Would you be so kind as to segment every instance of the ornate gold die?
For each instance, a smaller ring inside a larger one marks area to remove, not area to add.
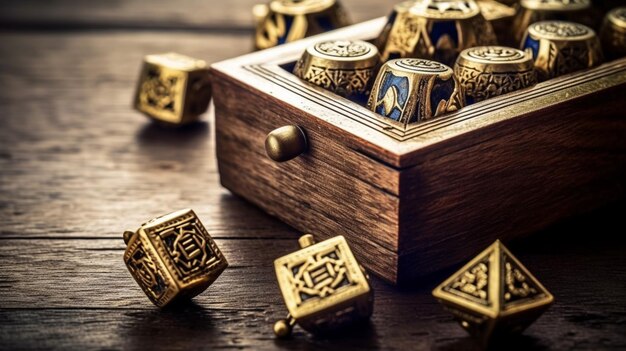
[[[152,220],[144,224],[135,232],[128,231],[124,233],[124,240],[127,246],[124,256],[124,262],[133,277],[151,301],[159,307],[163,307],[180,298],[191,298],[202,292],[215,281],[228,265],[226,260],[194,212],[188,208]]]
[[[626,7],[619,7],[612,10],[605,16],[600,35],[603,48],[606,55],[611,58],[617,58],[626,56]]]
[[[206,62],[175,53],[145,56],[135,96],[134,105],[136,109],[157,121],[175,125],[187,124],[198,120],[200,115],[206,112],[211,98],[211,92],[209,72]]]
[[[451,312],[465,330],[482,342],[486,343],[493,338],[501,337],[508,334],[521,332],[536,320],[553,302],[553,297],[547,290],[511,253],[500,241],[498,240],[436,288],[433,292],[434,297],[438,299],[445,309]]]
[[[289,312],[287,319],[278,321],[274,326],[274,332],[279,337],[287,337],[296,323],[306,330],[313,333],[325,333],[333,331],[348,324],[369,319],[373,310],[373,291],[370,286],[367,274],[354,257],[344,237],[339,236],[314,244],[313,236],[308,234],[301,237],[299,243],[303,249],[277,259],[274,263],[278,283],[287,308]]]
[[[603,62],[603,56],[600,43],[594,31],[589,27],[572,22],[554,21],[543,21],[532,24],[528,29],[522,43],[522,49],[532,54],[539,81],[544,81],[549,79],[595,66]]]
[[[591,25],[592,24],[588,14],[591,8],[591,0],[521,0],[519,10],[513,21],[513,35],[516,45],[520,43],[528,27],[535,22],[553,20],[572,21]]]
[[[304,80],[344,97],[357,99],[362,98],[367,98],[378,67],[380,58],[376,46],[364,41],[356,40],[336,40],[317,43],[307,48],[294,68],[294,74]]]
[[[451,68],[438,62],[422,59],[406,58],[387,61],[380,70],[373,86],[367,105],[369,109],[383,116],[399,122],[405,125],[431,119],[459,109],[465,106],[465,101],[462,87],[454,75]]]
[[[254,7],[254,12],[257,23],[256,28],[255,45],[257,49],[261,50],[332,30],[351,24],[341,4],[336,0],[273,0],[267,5],[258,5]]]
[[[464,50],[460,55],[454,67],[455,74],[463,88],[467,104],[481,101],[521,89],[535,85],[537,81],[532,55],[517,49],[499,46],[482,46]]]
[[[498,43],[491,24],[484,18],[478,5],[474,0],[417,0],[404,2],[395,6],[386,25],[377,40],[383,62],[392,59],[412,57],[417,58],[431,59],[449,65],[453,65],[459,53],[466,48],[483,45],[494,45]]]

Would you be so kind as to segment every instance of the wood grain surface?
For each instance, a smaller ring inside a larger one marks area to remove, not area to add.
[[[112,12],[98,20],[115,30],[98,30],[80,23],[72,30],[45,31],[36,24],[48,21],[24,9],[24,16],[34,16],[16,28],[0,30],[0,212],[0,349],[212,349],[355,349],[405,350],[410,349],[471,350],[478,347],[430,295],[430,290],[456,268],[433,275],[426,284],[396,289],[374,278],[375,311],[370,324],[335,338],[316,338],[297,329],[293,340],[275,341],[270,325],[286,313],[275,280],[271,261],[296,249],[298,233],[220,187],[216,168],[212,114],[206,115],[206,122],[178,130],[162,129],[129,108],[143,54],[176,51],[213,62],[246,53],[252,40],[247,33],[212,31],[132,30],[115,21],[140,22],[150,14],[156,28],[166,28],[174,13],[145,4],[129,11],[132,2],[103,1],[3,2],[0,23],[12,16],[9,7],[40,6],[40,13],[57,13],[59,24],[90,13],[105,4],[128,10]],[[513,242],[510,248],[556,297],[556,304],[521,336],[507,341],[508,349],[624,349],[626,345],[626,252],[624,215],[626,204],[622,201],[596,212],[571,219],[523,241]],[[120,234],[155,216],[184,207],[194,208],[228,258],[232,266],[205,292],[191,302],[162,311],[153,306],[139,289],[121,261],[124,245]],[[214,15],[228,25],[228,16],[241,16],[234,8]],[[216,11],[216,2],[201,2]],[[200,12],[186,11],[187,16],[202,16]],[[176,11],[185,11],[181,2]]]

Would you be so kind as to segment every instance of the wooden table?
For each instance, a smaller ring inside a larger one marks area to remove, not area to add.
[[[216,349],[225,348],[268,349],[425,349],[464,350],[478,347],[429,294],[432,288],[456,267],[428,278],[427,283],[399,289],[373,279],[376,294],[375,313],[369,325],[337,339],[314,338],[298,329],[291,341],[274,340],[271,324],[286,313],[273,274],[272,260],[296,249],[298,233],[220,187],[214,153],[212,114],[200,125],[178,130],[161,129],[131,109],[131,98],[143,55],[173,50],[213,62],[245,53],[251,48],[252,28],[250,10],[253,1],[231,0],[226,3],[195,0],[107,1],[93,2],[24,0],[0,4],[0,349]],[[508,341],[515,349],[622,349],[626,347],[626,286],[625,201],[576,218],[509,246],[555,295],[556,304],[520,337]],[[185,305],[161,312],[148,301],[124,267],[122,232],[160,214],[186,207],[195,209],[232,264],[210,289]],[[394,1],[343,1],[357,22],[387,13]]]

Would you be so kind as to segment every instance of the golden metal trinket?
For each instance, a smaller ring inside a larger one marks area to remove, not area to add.
[[[380,70],[373,86],[367,105],[369,109],[383,116],[390,118],[406,125],[412,123],[430,119],[459,109],[466,105],[461,86],[455,77],[451,68],[438,62],[422,59],[406,58],[387,61]]]
[[[349,98],[367,98],[380,59],[377,47],[365,41],[335,40],[320,42],[307,48],[294,68],[294,74],[304,80],[340,95]]]
[[[468,104],[485,100],[490,98],[535,85],[537,81],[532,55],[517,49],[499,46],[482,46],[464,50],[460,55],[454,67],[455,74],[463,88],[466,100]]]
[[[604,51],[607,56],[611,58],[618,58],[626,56],[626,7],[619,7],[610,11],[605,17],[600,35]]]
[[[460,322],[461,326],[480,341],[486,343],[494,337],[521,332],[536,320],[553,303],[553,297],[546,289],[511,253],[500,241],[498,240],[436,288],[433,292],[434,297]]]
[[[591,8],[591,0],[521,0],[519,10],[513,21],[513,35],[516,45],[520,43],[528,27],[535,22],[550,20],[563,20],[577,22],[587,24],[591,24],[587,14]]]
[[[347,324],[368,319],[373,312],[373,291],[370,286],[367,274],[354,257],[344,237],[338,236],[316,244],[312,235],[308,234],[298,239],[302,249],[277,259],[274,263],[278,283],[289,313],[288,318],[274,323],[274,333],[279,337],[286,337],[290,335],[293,327],[296,323],[309,332],[316,333],[330,332]]]
[[[275,46],[332,30],[351,24],[338,0],[273,0],[267,5],[258,5],[254,7],[253,12],[257,22],[256,28],[255,45],[258,50],[269,48]]]
[[[187,208],[152,220],[144,224],[135,232],[128,231],[124,233],[124,240],[127,246],[124,256],[124,261],[131,274],[152,302],[159,307],[163,307],[180,298],[191,298],[202,292],[215,281],[228,265],[226,260],[213,240],[194,212]]]
[[[541,21],[533,24],[529,27],[522,43],[522,49],[532,54],[539,81],[544,81],[549,79],[595,66],[603,62],[603,56],[599,40],[593,30],[586,26],[572,22],[554,21]]]
[[[383,62],[392,59],[411,57],[429,59],[449,65],[453,65],[459,53],[466,48],[476,46],[497,44],[496,36],[490,23],[484,18],[478,5],[474,0],[415,0],[401,3],[395,6],[386,25],[377,40]]]
[[[135,96],[134,105],[136,109],[157,121],[175,125],[187,124],[198,120],[200,115],[207,111],[211,96],[211,89],[207,62],[175,53],[166,53],[168,54],[150,55],[145,56]]]

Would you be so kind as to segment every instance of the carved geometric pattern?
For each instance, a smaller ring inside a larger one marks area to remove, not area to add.
[[[358,57],[366,55],[371,52],[371,47],[364,45],[360,42],[344,40],[337,40],[335,41],[326,41],[316,44],[314,47],[315,50],[320,53],[328,56],[339,57]]]
[[[291,274],[288,277],[296,299],[296,305],[300,305],[312,299],[322,299],[337,292],[338,290],[353,285],[354,283],[347,274],[346,263],[341,251],[337,246],[319,252],[309,257],[304,261],[290,267],[285,266]]]
[[[530,70],[514,72],[500,72],[496,73],[488,72],[484,72],[475,68],[457,63],[455,70],[455,74],[464,88],[465,94],[473,98],[475,102],[481,101],[493,97],[501,95],[534,85],[537,80],[534,70]]]
[[[592,1],[588,0],[522,0],[521,3],[522,7],[529,9],[546,10],[568,10],[570,11],[584,9],[590,7]]]
[[[510,310],[521,311],[552,303],[552,296],[532,275],[498,240],[482,252],[471,261],[436,288],[432,293],[445,304],[452,304],[462,307],[479,315],[489,315],[495,318],[504,312]]]
[[[350,95],[361,93],[365,93],[368,89],[369,85],[368,84],[372,76],[373,68],[357,69],[336,69],[320,66],[311,65],[302,79],[329,90],[339,92],[344,92]]]
[[[217,271],[226,267],[226,261],[204,227],[194,213],[191,212],[156,226],[147,228],[146,232],[170,271],[180,283],[187,284],[198,279],[202,281],[208,276],[213,276]]]
[[[161,299],[163,299],[168,289],[167,281],[155,262],[155,258],[145,249],[140,239],[137,239],[129,245],[131,245],[125,255],[125,261],[128,268],[134,278],[147,295],[155,304],[159,305]]]
[[[166,251],[175,264],[182,276],[189,277],[202,270],[215,256],[206,239],[197,228],[197,220],[187,222],[159,233],[159,236],[165,245]]]
[[[180,77],[166,74],[157,66],[150,66],[139,90],[139,100],[142,105],[151,107],[155,109],[175,113],[177,109],[176,103],[177,97],[182,93],[178,91],[177,84]]]
[[[531,30],[537,33],[543,37],[554,39],[568,38],[572,38],[585,36],[590,33],[590,29],[586,26],[571,22],[551,21],[545,21],[536,23],[531,26]]]
[[[488,290],[489,274],[489,262],[487,258],[465,271],[456,278],[454,279],[452,283],[444,287],[444,290],[463,296],[471,300],[487,305],[489,302]]]

